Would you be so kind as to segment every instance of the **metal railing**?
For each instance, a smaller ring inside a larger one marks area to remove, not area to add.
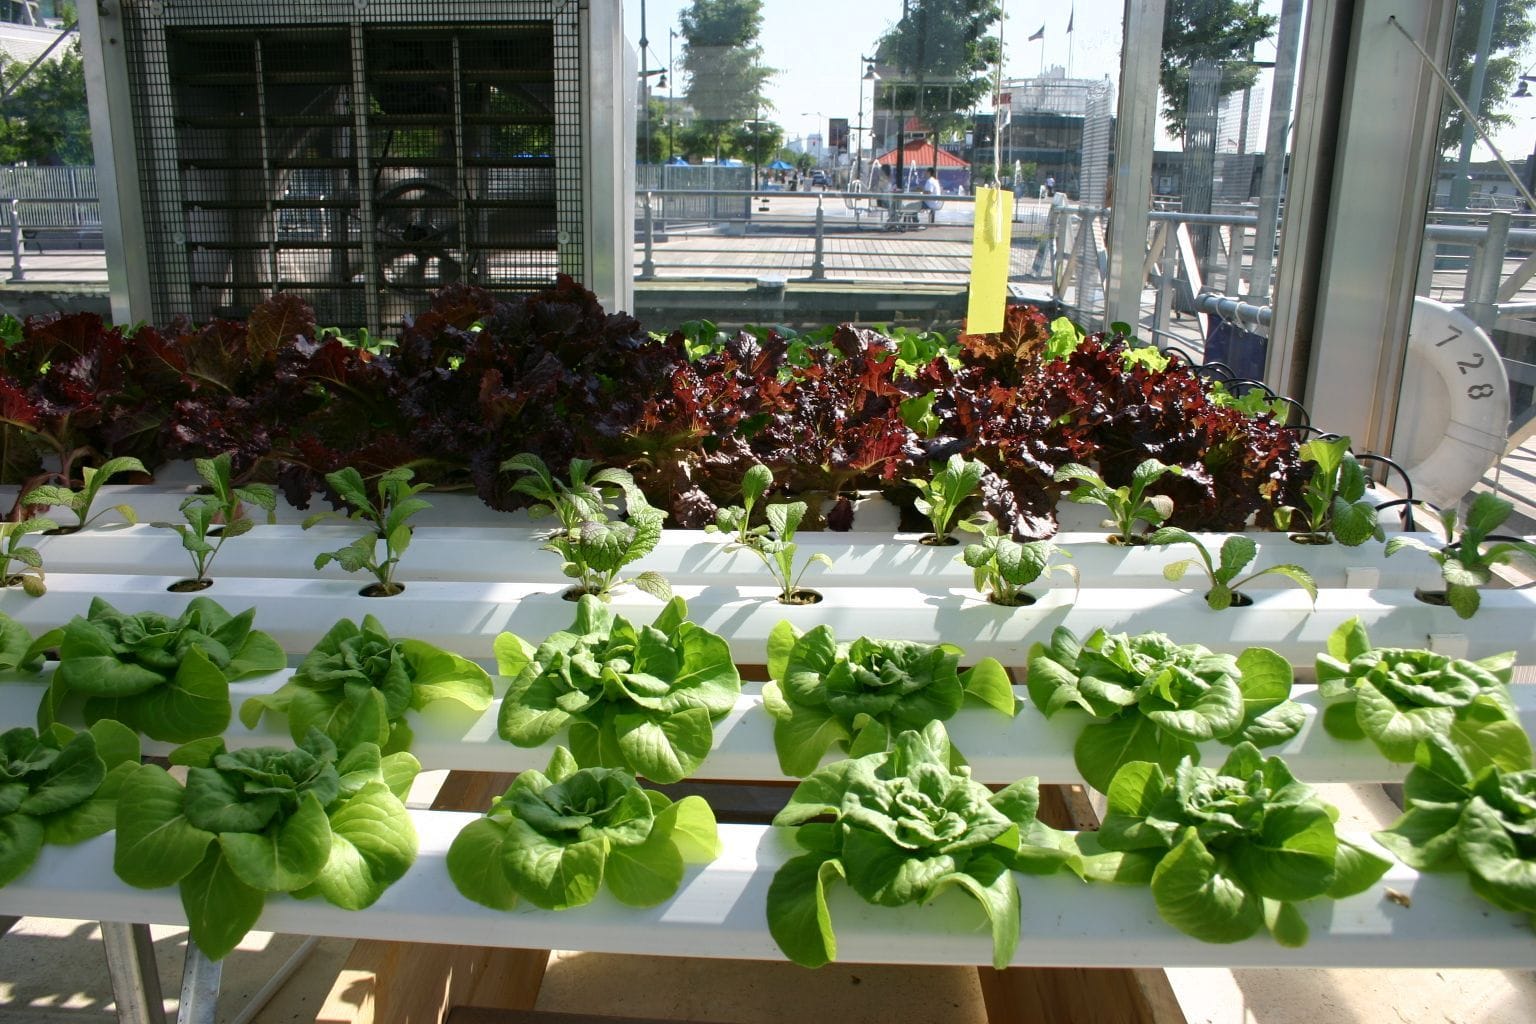
[[[43,239],[50,235],[97,242],[90,248],[99,249],[101,226],[97,199],[72,196],[37,196],[0,198],[0,226],[8,230],[11,244],[11,270],[7,279],[10,284],[26,282],[26,270],[23,260],[25,246],[30,239],[41,252]],[[59,283],[58,271],[50,267],[51,280]],[[89,279],[100,277],[100,271],[91,267]]]

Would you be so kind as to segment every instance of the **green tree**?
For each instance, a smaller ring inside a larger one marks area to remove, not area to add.
[[[1490,133],[1514,123],[1516,116],[1500,110],[1516,85],[1521,69],[1520,58],[1536,29],[1531,13],[1536,0],[1498,0],[1489,54],[1484,62],[1485,72],[1482,101],[1479,112],[1479,123]],[[1487,0],[1459,0],[1447,75],[1459,95],[1470,103],[1472,79],[1478,40]],[[1465,118],[1459,107],[1447,98],[1440,139],[1441,151],[1450,152],[1459,148]]]
[[[56,58],[45,61],[30,73],[0,110],[0,163],[69,164],[91,164],[93,160],[82,59],[77,38],[64,46]],[[7,88],[16,83],[25,69],[25,64],[7,61],[0,76]]]
[[[640,120],[636,128],[636,143],[637,163],[663,163],[667,158],[668,125],[667,118],[667,106],[664,100],[658,97],[651,96],[647,104],[648,118]]]
[[[760,168],[771,162],[783,145],[784,135],[782,127],[771,121],[749,121],[733,126],[730,141],[729,154],[738,157],[748,164],[754,163]]]
[[[727,141],[745,120],[759,117],[773,108],[762,93],[767,82],[777,71],[762,65],[762,49],[757,41],[762,25],[762,0],[695,0],[680,14],[679,23],[684,43],[681,64],[689,79],[685,95],[697,115],[696,127],[699,140],[713,143],[699,155],[723,155]]]
[[[909,0],[903,4],[903,17],[875,44],[878,62],[899,71],[899,80],[881,82],[877,109],[894,109],[916,115],[941,138],[956,137],[967,121],[962,112],[971,111],[992,90],[992,74],[999,55],[999,41],[988,32],[1001,18],[1001,9],[996,0]]]
[[[1260,12],[1260,0],[1169,0],[1166,10],[1159,82],[1164,100],[1164,118],[1170,135],[1181,139],[1185,132],[1191,68],[1199,60],[1210,60],[1222,65],[1223,71],[1219,91],[1222,96],[1253,86],[1258,81],[1259,69],[1251,63],[1253,47],[1273,34],[1279,18]]]

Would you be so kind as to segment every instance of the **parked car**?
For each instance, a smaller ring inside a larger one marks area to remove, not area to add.
[[[810,186],[828,188],[830,184],[826,171],[820,169],[813,169],[810,175]]]

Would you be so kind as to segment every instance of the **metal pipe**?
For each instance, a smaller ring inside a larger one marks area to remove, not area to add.
[[[1281,197],[1284,190],[1287,139],[1303,23],[1303,0],[1284,0],[1280,16],[1275,65],[1271,83],[1271,108],[1261,181],[1259,221],[1256,227],[1255,252],[1250,275],[1250,295],[1255,301],[1262,302],[1269,297]]]
[[[9,209],[11,221],[12,265],[11,273],[8,279],[11,283],[23,282],[25,278],[22,263],[22,227],[20,221],[20,201],[13,197],[9,202]]]
[[[1194,303],[1198,311],[1221,318],[1264,327],[1270,326],[1272,319],[1272,308],[1268,305],[1256,305],[1236,298],[1208,293],[1203,293],[1195,298]]]
[[[810,280],[817,281],[824,280],[826,276],[824,256],[825,252],[825,218],[822,200],[818,195],[816,215],[814,241],[814,253],[810,276]]]
[[[1499,315],[1498,291],[1501,281],[1504,256],[1507,248],[1511,217],[1508,213],[1495,211],[1490,215],[1486,236],[1475,250],[1473,263],[1466,276],[1463,311],[1486,331],[1492,333]]]
[[[307,960],[322,940],[314,935],[306,938],[295,951],[261,988],[255,992],[229,1024],[249,1024],[272,999]]]
[[[120,1024],[165,1024],[166,1017],[152,940],[147,925],[119,922],[101,922],[103,946]]]
[[[652,193],[647,191],[643,198],[644,223],[643,227],[644,239],[644,253],[641,270],[640,278],[647,280],[654,278],[655,274],[654,255],[654,224],[652,204]]]

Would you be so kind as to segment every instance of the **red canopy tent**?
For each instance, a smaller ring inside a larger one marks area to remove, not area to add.
[[[961,158],[941,149],[936,148],[932,142],[925,140],[910,140],[903,145],[900,162],[908,179],[907,187],[911,189],[920,188],[929,168],[937,168],[940,184],[946,192],[955,193],[965,188],[969,180],[969,163]],[[897,161],[896,147],[875,156],[873,162],[876,166],[883,166],[893,174]]]

